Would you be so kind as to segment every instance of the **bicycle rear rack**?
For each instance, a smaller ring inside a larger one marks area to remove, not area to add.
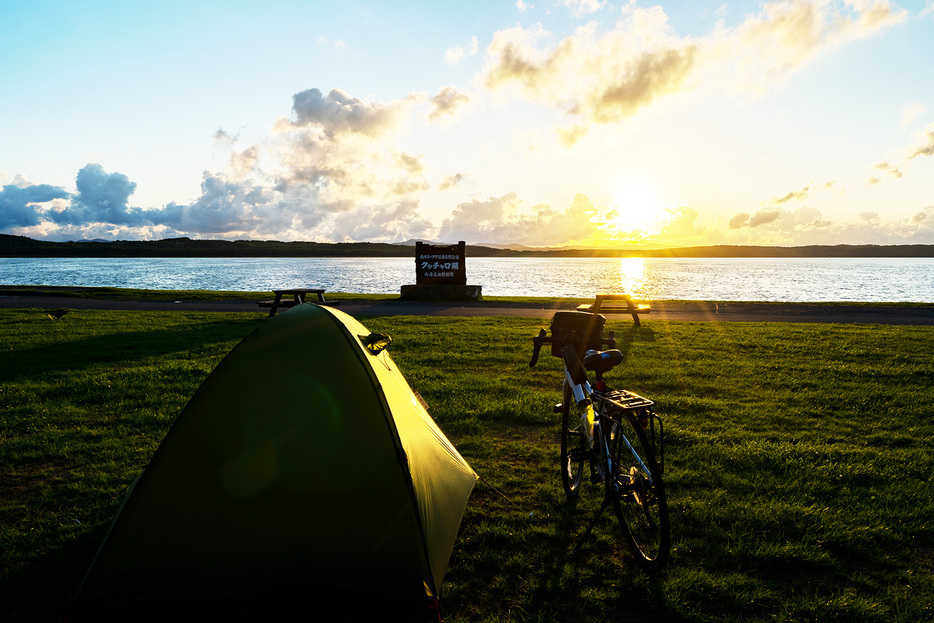
[[[610,403],[611,407],[608,411],[612,418],[614,410],[629,412],[636,421],[641,425],[647,436],[661,473],[664,474],[664,431],[662,419],[654,410],[655,402],[626,390],[610,390],[602,394],[599,399]]]

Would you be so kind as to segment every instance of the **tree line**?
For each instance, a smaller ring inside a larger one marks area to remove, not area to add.
[[[279,241],[191,239],[186,237],[147,241],[82,241],[52,242],[0,233],[0,257],[415,257],[414,242],[402,244],[365,242],[329,243],[298,241],[287,242]],[[466,257],[682,257],[689,258],[718,257],[934,257],[934,245],[914,245],[847,245],[771,246],[718,245],[660,249],[588,248],[537,249],[533,248],[506,248],[467,244]]]

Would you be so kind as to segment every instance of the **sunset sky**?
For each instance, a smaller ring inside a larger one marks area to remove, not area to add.
[[[0,232],[50,240],[196,238],[401,242],[410,239],[538,246],[688,246],[714,244],[934,244],[934,2],[849,1],[612,3],[593,0],[476,0],[471,2],[235,1],[97,2],[0,0]]]

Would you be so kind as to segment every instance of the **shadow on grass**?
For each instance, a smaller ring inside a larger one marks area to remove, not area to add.
[[[624,367],[633,348],[633,344],[637,342],[653,342],[657,339],[653,328],[631,326],[625,329],[615,331],[616,348],[621,351],[624,356],[624,363],[620,365]]]
[[[73,339],[67,334],[69,317],[54,322],[57,329],[62,329],[62,339],[39,346],[0,351],[0,370],[4,370],[5,380],[11,381],[23,378],[63,372],[70,372],[107,364],[126,364],[176,353],[183,357],[190,357],[224,342],[230,342],[232,336],[245,336],[263,321],[254,319],[247,320],[211,316],[209,320],[205,318],[197,318],[188,324],[178,323],[170,327],[139,331],[118,331]]]
[[[48,550],[40,557],[34,558],[20,568],[10,572],[0,583],[0,621],[63,621],[66,610],[74,598],[109,527],[107,523],[66,542],[63,546]]]
[[[451,590],[441,597],[447,613],[457,614],[458,620],[488,620],[481,613],[496,613],[496,620],[569,621],[614,620],[620,615],[627,620],[663,620],[667,609],[663,586],[645,575],[630,556],[612,508],[605,509],[598,519],[591,535],[580,542],[604,499],[600,485],[586,485],[579,500],[567,500],[556,477],[535,491],[502,491],[479,483],[471,500],[446,583]]]

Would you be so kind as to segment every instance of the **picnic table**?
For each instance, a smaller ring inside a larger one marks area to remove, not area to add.
[[[639,314],[651,312],[651,306],[643,303],[635,303],[629,295],[617,294],[610,295],[596,295],[594,303],[590,304],[582,304],[577,307],[577,311],[585,311],[593,313],[628,313],[632,315],[633,321],[635,326],[641,326]],[[602,304],[607,301],[612,301],[611,305],[604,307]]]
[[[260,302],[259,305],[263,307],[271,307],[269,317],[271,317],[275,315],[279,307],[291,307],[302,304],[307,296],[311,294],[317,295],[317,304],[336,305],[335,301],[329,302],[324,299],[324,289],[306,288],[292,288],[290,289],[280,289],[272,291],[275,296],[273,300]],[[293,300],[282,300],[284,296],[291,296]]]

